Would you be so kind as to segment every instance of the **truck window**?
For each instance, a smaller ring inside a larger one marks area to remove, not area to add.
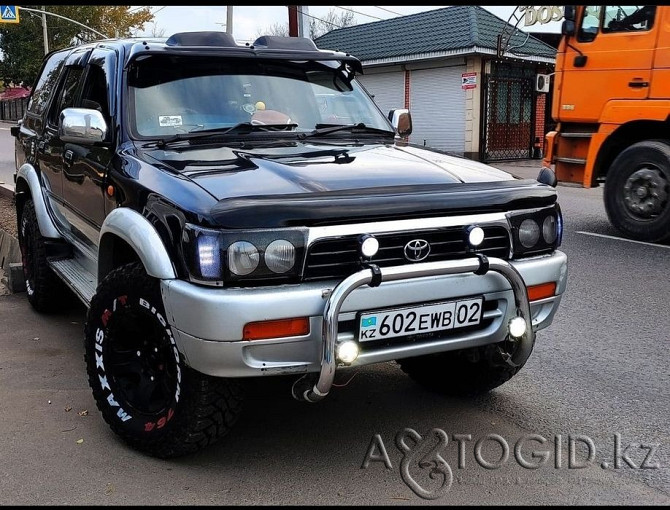
[[[652,28],[655,16],[656,6],[606,6],[603,19],[602,31],[605,33],[631,31],[647,31]]]
[[[99,110],[109,122],[109,103],[107,93],[107,81],[105,72],[99,65],[91,64],[89,68],[82,97],[82,107],[95,109]]]
[[[52,105],[48,119],[49,124],[56,126],[59,122],[59,116],[62,110],[69,107],[74,106],[77,91],[81,81],[83,69],[79,67],[66,67],[65,73],[65,77],[62,83],[60,92],[57,98]]]
[[[600,16],[601,6],[586,6],[584,10],[584,14],[577,36],[578,42],[590,42],[594,40],[597,34],[600,23]]]
[[[58,80],[62,66],[67,55],[67,52],[60,52],[54,54],[48,59],[43,68],[37,83],[35,86],[27,108],[28,112],[40,116],[45,110],[47,106],[53,90]]]

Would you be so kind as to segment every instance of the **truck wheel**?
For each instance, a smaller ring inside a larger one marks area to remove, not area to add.
[[[670,147],[666,141],[653,140],[633,144],[619,154],[608,171],[605,183],[604,200],[609,221],[626,236],[634,239],[652,242],[658,242],[670,237]]]
[[[194,452],[214,443],[228,433],[240,414],[242,397],[238,384],[230,380],[207,376],[187,367],[179,353],[163,308],[158,280],[148,276],[140,263],[131,263],[115,269],[100,284],[90,306],[85,329],[85,360],[90,385],[98,408],[104,419],[115,433],[134,448],[160,458],[176,457]]]
[[[29,199],[25,202],[22,212],[19,226],[18,239],[21,253],[23,270],[28,300],[34,309],[39,312],[52,312],[62,309],[69,300],[69,291],[53,272],[47,262],[45,241],[40,232],[33,201]]]
[[[509,381],[523,366],[513,367],[505,363],[498,357],[496,345],[489,346],[472,348],[398,360],[401,369],[415,381],[428,389],[445,395],[470,397],[485,393]]]

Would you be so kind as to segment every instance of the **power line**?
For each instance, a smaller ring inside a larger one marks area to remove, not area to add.
[[[353,13],[365,16],[378,20],[383,20],[383,18],[381,18],[371,15],[356,11],[352,9],[344,7],[338,6],[333,6],[344,10],[349,11]]]
[[[309,17],[338,28],[343,28],[343,27],[335,23],[319,18],[303,12],[299,9],[298,8],[298,13]]]
[[[394,14],[398,16],[403,16],[403,14],[399,13],[396,12],[379,6],[373,6],[376,8],[390,13]]]

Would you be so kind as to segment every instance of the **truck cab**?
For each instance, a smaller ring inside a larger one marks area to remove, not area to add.
[[[557,124],[556,130],[547,134],[545,166],[554,165],[559,182],[576,183],[588,189],[605,182],[604,196],[607,213],[613,225],[629,237],[649,241],[660,241],[670,236],[670,207],[668,203],[670,192],[670,39],[670,11],[667,6],[566,6],[562,37],[557,54],[552,115]]]

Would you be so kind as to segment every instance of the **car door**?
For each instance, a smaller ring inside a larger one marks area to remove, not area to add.
[[[65,213],[63,187],[63,159],[64,145],[58,135],[60,113],[63,109],[76,105],[81,91],[81,86],[84,73],[84,66],[91,50],[73,51],[67,58],[44,121],[44,129],[37,145],[37,157],[44,180],[50,180],[51,184],[48,188],[50,203],[57,224],[64,231],[70,231],[70,226]]]
[[[105,186],[107,173],[113,153],[110,143],[98,145],[84,145],[68,142],[63,145],[63,190],[65,213],[74,235],[93,253],[97,253],[98,238],[102,223],[105,217]],[[79,107],[97,109],[103,114],[108,126],[113,126],[110,114],[114,87],[112,80],[117,57],[114,51],[98,48],[93,50],[85,70]],[[108,137],[112,136],[110,127]]]
[[[48,129],[45,119],[48,115],[50,106],[55,103],[54,98],[66,59],[68,55],[68,51],[61,51],[53,54],[45,60],[38,80],[30,97],[26,114],[20,126],[20,130],[17,142],[26,156],[26,162],[33,165],[39,172],[43,192],[47,203],[52,210],[56,210],[56,204],[62,199],[62,179],[60,161],[58,150],[52,151],[45,142],[45,138],[50,140],[52,132]]]
[[[586,6],[575,38],[566,47],[564,74],[560,95],[561,120],[581,122],[599,119],[605,105],[611,99],[640,100],[648,98],[652,66],[659,24],[655,17],[657,6]]]

